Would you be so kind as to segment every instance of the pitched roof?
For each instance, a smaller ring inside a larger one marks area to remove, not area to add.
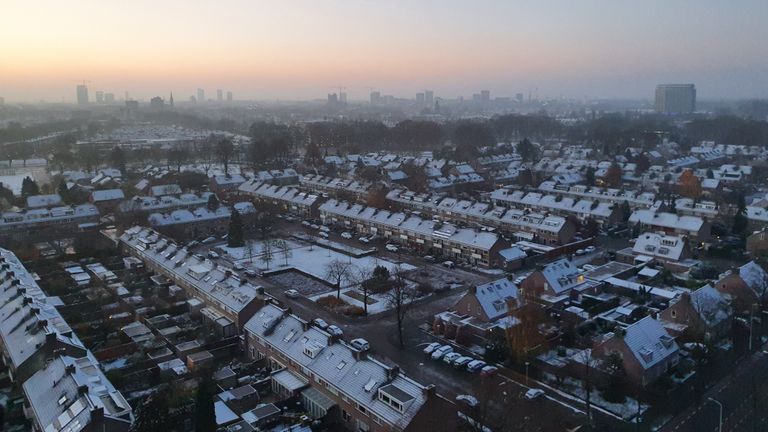
[[[678,350],[678,346],[674,340],[666,331],[659,321],[649,315],[626,328],[623,340],[634,355],[638,362],[644,369],[648,369],[670,356],[675,354]]]
[[[477,286],[474,295],[489,320],[493,321],[504,316],[508,313],[508,301],[518,299],[518,287],[507,278],[501,279]]]

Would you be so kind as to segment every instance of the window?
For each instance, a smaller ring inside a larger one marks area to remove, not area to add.
[[[349,421],[351,418],[351,416],[346,410],[342,409],[342,417],[344,421]]]

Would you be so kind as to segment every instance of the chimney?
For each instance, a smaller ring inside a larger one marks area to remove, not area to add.
[[[16,278],[13,278],[11,282],[11,286],[19,286],[20,284],[20,280]]]
[[[391,381],[395,379],[398,375],[400,371],[400,369],[398,365],[394,365],[392,366],[387,368],[387,379]]]
[[[434,397],[436,394],[436,388],[434,384],[429,384],[431,385],[425,386],[422,390],[422,392],[425,398],[429,399]]]
[[[68,364],[65,369],[65,373],[68,375],[72,375],[76,372],[76,368],[74,364]]]

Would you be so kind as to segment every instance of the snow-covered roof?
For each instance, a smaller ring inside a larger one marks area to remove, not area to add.
[[[307,327],[304,321],[272,304],[267,304],[246,323],[244,329],[257,336],[267,344],[303,369],[309,371],[311,375],[332,384],[335,390],[398,429],[405,429],[426,402],[427,397],[425,387],[409,378],[397,370],[389,367],[368,356],[357,356],[351,347],[342,342],[332,343],[328,334],[315,327]],[[383,400],[378,394],[382,394],[400,403],[402,409],[398,410]],[[317,387],[325,391],[323,387]]]
[[[121,200],[125,198],[124,192],[120,189],[108,189],[106,190],[97,190],[92,192],[91,196],[94,203],[99,202],[117,200]]]
[[[655,257],[673,261],[680,261],[685,247],[685,242],[681,237],[657,234],[655,233],[644,233],[637,238],[633,247],[633,251],[635,254]]]
[[[508,302],[513,301],[517,302],[518,296],[518,287],[507,278],[501,279],[477,286],[473,294],[482,308],[489,320],[493,321],[504,316],[508,313]]]
[[[675,355],[678,351],[678,346],[674,340],[666,331],[660,322],[649,315],[626,328],[623,339],[627,346],[644,369],[648,369],[672,355]]]
[[[633,212],[629,219],[629,223],[639,223],[646,225],[686,231],[690,233],[698,233],[701,229],[704,223],[702,218],[695,216],[679,216],[673,213],[659,212],[653,210],[643,209],[638,209]]]
[[[182,193],[182,190],[180,186],[176,184],[168,184],[164,185],[160,185],[152,186],[150,190],[150,195],[157,197],[167,195],[178,195]]]
[[[62,203],[62,199],[60,195],[56,194],[50,194],[48,195],[35,195],[27,197],[27,208],[31,209],[36,208],[40,208],[56,206],[60,206]]]
[[[724,295],[708,284],[691,293],[691,304],[703,320],[711,327],[717,325],[730,317],[730,306]]]
[[[89,354],[79,358],[60,356],[48,362],[22,385],[34,421],[44,432],[65,431],[78,431],[84,429],[93,421],[104,421],[105,430],[128,428],[133,419],[131,407],[122,395],[111,383],[102,372],[95,357]],[[101,410],[105,419],[93,418],[95,410]],[[97,423],[101,429],[101,423]]]
[[[547,283],[554,293],[561,294],[575,287],[587,282],[584,276],[575,265],[565,258],[564,258],[546,265],[543,269],[542,273]]]

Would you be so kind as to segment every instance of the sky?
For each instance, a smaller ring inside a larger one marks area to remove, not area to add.
[[[218,88],[233,92],[236,99],[285,100],[322,98],[344,85],[351,99],[366,99],[371,87],[385,94],[408,97],[429,88],[442,98],[467,97],[485,88],[494,96],[511,96],[519,92],[541,97],[651,99],[656,83],[696,83],[700,100],[768,97],[768,1],[764,0],[325,0],[32,0],[0,0],[0,94],[8,101],[74,102],[76,85],[87,80],[91,95],[97,90],[144,99],[173,92],[176,101],[186,99],[202,86],[210,99]]]

